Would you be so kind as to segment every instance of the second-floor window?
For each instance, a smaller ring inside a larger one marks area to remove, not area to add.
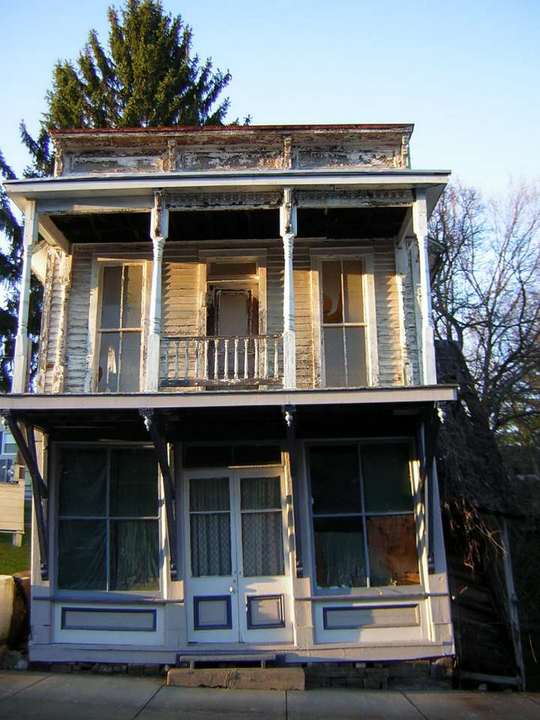
[[[142,307],[143,267],[139,264],[120,264],[103,266],[101,298],[98,327],[99,357],[97,384],[99,392],[134,392],[140,390],[142,326]]]
[[[364,264],[361,259],[345,259],[325,260],[321,262],[321,302],[322,338],[325,384],[332,387],[359,386],[368,385],[368,375],[366,353],[367,347],[366,336],[367,328],[364,298]]]

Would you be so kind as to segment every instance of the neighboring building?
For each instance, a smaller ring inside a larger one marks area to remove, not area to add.
[[[410,125],[352,125],[348,126],[265,126],[63,131],[55,134],[56,177],[6,182],[7,193],[25,214],[24,259],[13,391],[1,402],[32,476],[35,510],[33,538],[31,660],[169,663],[192,653],[275,653],[285,662],[376,661],[446,656],[454,650],[433,443],[437,403],[455,399],[455,387],[436,384],[426,223],[447,181],[449,172],[409,169]],[[27,393],[27,329],[30,264],[45,287],[37,392]]]
[[[15,545],[21,545],[24,532],[24,503],[25,497],[24,474],[18,477],[16,464],[17,446],[11,434],[0,423],[0,533],[11,534]],[[2,569],[0,566],[0,574]]]

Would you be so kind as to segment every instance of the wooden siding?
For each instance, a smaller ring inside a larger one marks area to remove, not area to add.
[[[68,314],[66,350],[65,392],[83,392],[87,372],[88,332],[93,252],[92,248],[86,247],[74,246],[72,280]]]

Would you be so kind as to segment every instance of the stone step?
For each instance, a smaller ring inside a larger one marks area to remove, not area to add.
[[[304,669],[297,667],[263,668],[247,668],[235,667],[233,668],[174,668],[169,670],[167,674],[167,686],[188,687],[201,687],[252,690],[305,690],[305,678]]]

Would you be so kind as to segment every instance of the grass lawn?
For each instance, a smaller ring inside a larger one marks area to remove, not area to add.
[[[25,534],[23,537],[23,543],[22,547],[16,547],[11,544],[11,534],[0,533],[0,574],[7,575],[22,571],[29,570],[30,566],[30,527],[27,525]]]

